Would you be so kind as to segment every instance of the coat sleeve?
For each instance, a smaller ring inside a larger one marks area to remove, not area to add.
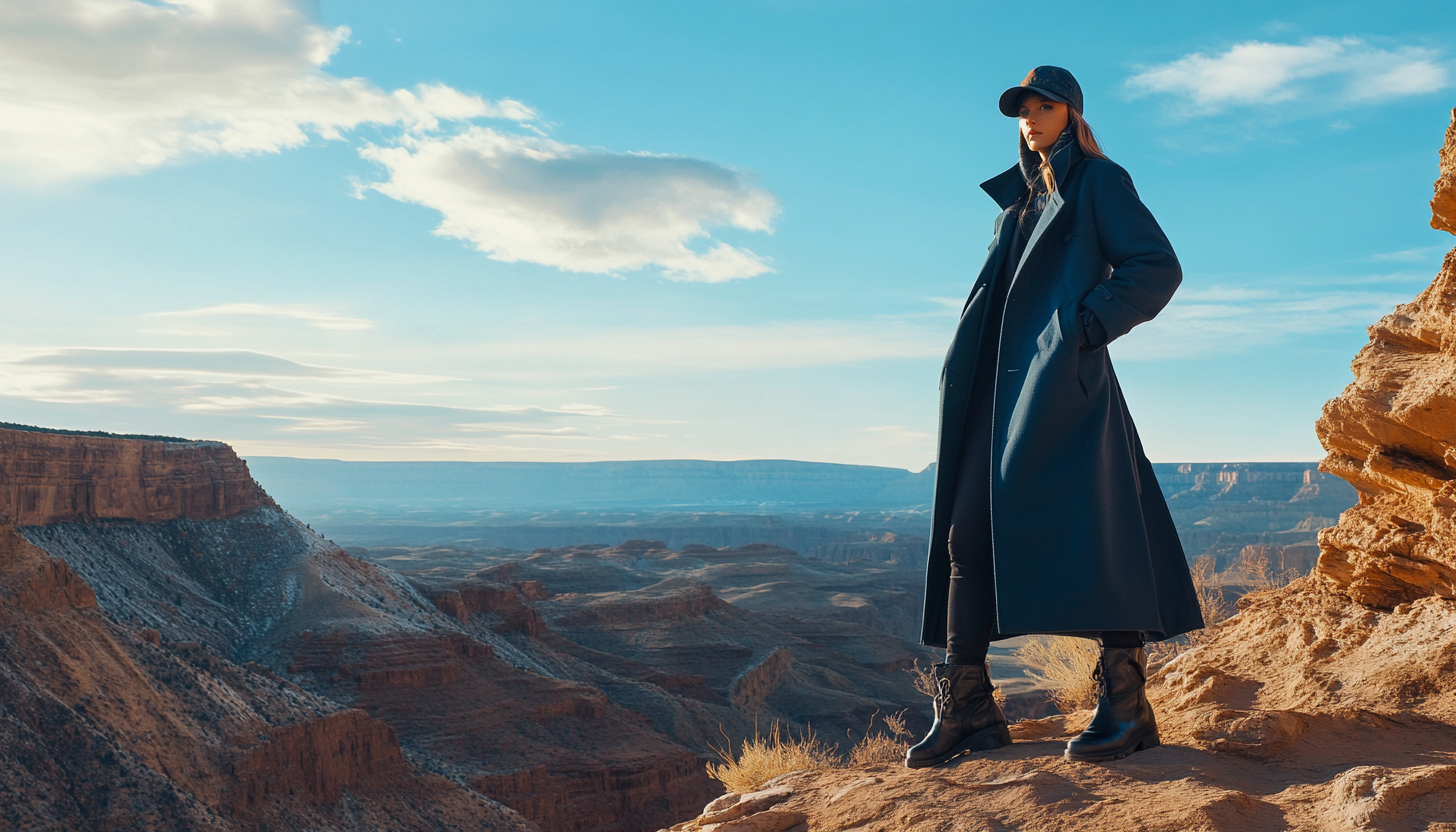
[[[1081,301],[1082,306],[1093,313],[1106,333],[1105,343],[1109,343],[1139,324],[1150,320],[1168,303],[1182,279],[1181,267],[1167,238],[1146,206],[1141,202],[1127,173],[1116,164],[1104,163],[1105,167],[1093,183],[1092,201],[1099,244],[1111,268],[1110,275],[1094,287]]]

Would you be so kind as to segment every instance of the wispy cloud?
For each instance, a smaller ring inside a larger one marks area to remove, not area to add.
[[[1186,100],[1192,114],[1209,115],[1237,107],[1254,107],[1299,99],[1309,114],[1335,108],[1381,102],[1391,98],[1440,92],[1451,84],[1450,62],[1434,49],[1412,46],[1383,48],[1356,37],[1332,38],[1313,38],[1297,44],[1254,41],[1238,43],[1221,52],[1196,52],[1165,64],[1145,67],[1125,82],[1132,95],[1167,94]]]
[[[294,407],[318,403],[327,397],[319,392],[297,392],[279,386],[311,382],[328,382],[367,386],[415,386],[452,380],[448,377],[312,365],[256,351],[66,347],[23,351],[0,363],[0,394],[47,402],[137,403],[159,396],[183,410],[231,410],[259,407]]]
[[[670,279],[715,282],[755,276],[772,270],[766,259],[746,250],[715,241],[699,252],[688,244],[708,238],[710,226],[729,226],[752,231],[769,231],[780,206],[774,195],[749,183],[745,174],[712,162],[670,155],[613,152],[562,143],[545,138],[475,127],[449,137],[406,136],[394,147],[367,146],[359,152],[388,171],[387,181],[359,185],[360,192],[373,190],[398,200],[430,207],[444,216],[435,234],[465,240],[493,259],[509,262],[526,261],[577,272],[612,273],[659,265]]]
[[[1357,331],[1391,311],[1396,304],[1409,301],[1409,293],[1350,290],[1332,291],[1290,279],[1262,287],[1220,286],[1182,290],[1155,320],[1140,326],[1111,348],[1118,359],[1161,360],[1207,357],[1238,353],[1299,337],[1353,329]]]
[[[1425,262],[1437,259],[1441,253],[1446,251],[1446,247],[1440,245],[1410,248],[1396,251],[1373,254],[1368,259],[1374,262]]]
[[[152,313],[150,317],[181,319],[188,322],[203,318],[230,317],[260,317],[298,320],[318,329],[337,331],[358,331],[372,328],[375,324],[370,320],[342,315],[294,305],[245,303],[231,303],[189,310],[168,311]]]
[[[953,328],[940,314],[933,325],[899,320],[793,320],[744,325],[673,326],[654,328],[602,328],[586,335],[578,332],[542,332],[536,337],[480,345],[470,350],[470,357],[482,366],[505,368],[503,374],[540,374],[589,377],[806,367],[888,359],[929,358],[943,355]]]
[[[607,433],[633,421],[614,411],[593,403],[569,402],[554,406],[516,403],[470,404],[475,396],[451,386],[460,380],[445,376],[423,376],[364,369],[317,366],[256,352],[217,350],[163,350],[65,348],[35,351],[0,362],[0,397],[52,404],[104,406],[104,413],[147,413],[146,421],[205,426],[206,435],[221,435],[248,441],[251,447],[284,448],[290,441],[335,447],[388,449],[412,441],[459,444],[475,453],[506,452],[511,446],[473,441],[475,435],[499,442],[524,439],[547,441],[595,439],[598,432],[587,428],[598,424]]]

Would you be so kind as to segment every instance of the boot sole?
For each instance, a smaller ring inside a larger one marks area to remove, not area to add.
[[[991,750],[1013,744],[1007,724],[1002,724],[979,731],[963,740],[950,751],[938,757],[914,762],[907,760],[905,766],[912,769],[926,768],[940,765],[962,754]]]
[[[1103,762],[1124,758],[1136,752],[1160,746],[1160,737],[1158,731],[1155,727],[1119,750],[1094,754],[1076,754],[1069,747],[1064,752],[1064,758],[1072,761],[1089,762]]]

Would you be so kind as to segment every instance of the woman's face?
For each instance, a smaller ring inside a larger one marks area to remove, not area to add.
[[[1034,93],[1028,93],[1020,100],[1019,123],[1022,138],[1031,150],[1044,154],[1049,152],[1068,124],[1068,109],[1066,104],[1052,101]]]

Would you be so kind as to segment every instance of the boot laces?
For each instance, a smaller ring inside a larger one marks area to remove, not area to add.
[[[938,679],[937,686],[937,692],[934,699],[940,705],[943,710],[947,710],[951,708],[953,704],[953,698],[950,679],[943,676]]]
[[[1098,658],[1098,661],[1093,670],[1092,679],[1096,682],[1100,699],[1110,697],[1110,689],[1105,655]]]

